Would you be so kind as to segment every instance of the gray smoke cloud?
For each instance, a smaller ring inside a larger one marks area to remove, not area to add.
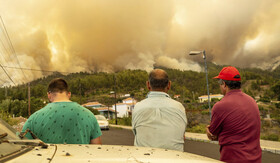
[[[189,56],[188,52],[192,50],[206,50],[207,60],[220,64],[226,64],[243,67],[275,68],[280,62],[279,52],[280,48],[280,0],[229,0],[225,1],[211,0],[108,0],[69,0],[65,1],[49,0],[30,0],[26,1],[18,0],[0,0],[0,12],[17,53],[21,66],[36,69],[53,70],[67,72],[90,71],[102,71],[111,72],[122,69],[136,69],[151,70],[154,64],[161,66],[183,70],[203,71],[198,63],[203,61],[202,56]],[[15,81],[23,80],[25,82],[48,74],[43,72],[35,72],[24,70],[28,79],[24,79],[22,72],[12,73],[16,70],[7,69]],[[3,49],[0,53],[7,58],[7,62],[1,61],[2,65],[16,64],[16,60],[8,58]],[[2,79],[8,78],[2,73]]]

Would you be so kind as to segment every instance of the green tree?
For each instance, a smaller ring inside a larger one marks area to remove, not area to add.
[[[265,102],[270,102],[271,101],[269,97],[267,96],[260,96],[260,101]]]
[[[274,94],[275,97],[277,97],[277,100],[280,101],[280,81],[278,81],[278,82],[274,84],[271,88],[271,90]]]
[[[260,91],[260,85],[256,82],[252,82],[251,84],[251,88],[252,90],[256,90]]]
[[[99,115],[101,113],[96,109],[94,109],[90,107],[84,107],[91,111],[94,115]]]
[[[244,89],[244,93],[248,94],[250,96],[255,99],[254,93],[249,89]]]

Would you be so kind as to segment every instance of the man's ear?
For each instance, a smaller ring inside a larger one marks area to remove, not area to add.
[[[50,102],[52,102],[52,96],[50,92],[47,92],[47,95]]]
[[[225,89],[227,86],[225,82],[223,82],[223,88]]]
[[[147,89],[151,91],[151,88],[150,83],[151,82],[147,81],[146,82]]]
[[[169,81],[167,86],[167,90],[170,90],[171,88],[171,81]]]
[[[71,97],[71,92],[68,92],[67,95],[70,100]]]

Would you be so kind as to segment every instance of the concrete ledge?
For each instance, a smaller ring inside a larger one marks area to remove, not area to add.
[[[129,129],[132,130],[132,127],[131,126],[127,126],[117,125],[109,124],[110,127],[114,127],[119,128]]]
[[[272,152],[270,153],[280,154],[280,142],[275,141],[261,140],[260,139],[261,148],[263,151]],[[218,141],[211,141],[207,138],[206,134],[194,133],[189,132],[185,132],[185,136],[186,140],[196,141],[205,142],[207,143],[218,144]],[[110,124],[111,127],[115,127],[120,128],[133,130],[131,126],[127,126],[117,125]]]

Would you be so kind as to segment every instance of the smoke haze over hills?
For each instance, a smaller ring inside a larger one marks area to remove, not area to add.
[[[242,67],[257,67],[265,69],[272,68],[280,63],[280,11],[280,0],[229,0],[225,1],[211,0],[94,0],[69,0],[65,1],[51,0],[8,0],[0,0],[0,14],[4,22],[17,54],[21,67],[36,69],[51,70],[71,72],[84,71],[103,71],[110,72],[122,69],[143,69],[148,71],[152,69],[154,64],[176,69],[201,71],[202,69],[197,62],[203,61],[202,56],[189,56],[188,52],[192,50],[206,50],[207,60],[219,64],[227,64]],[[27,77],[27,80],[20,72],[12,73],[16,70],[6,69],[17,84],[19,80],[27,81],[40,77],[47,73],[23,70]],[[15,57],[9,58],[4,46],[0,43],[1,64],[8,66],[17,66]],[[0,78],[5,79],[7,78],[3,72]],[[0,30],[0,38],[3,38],[3,32]]]

